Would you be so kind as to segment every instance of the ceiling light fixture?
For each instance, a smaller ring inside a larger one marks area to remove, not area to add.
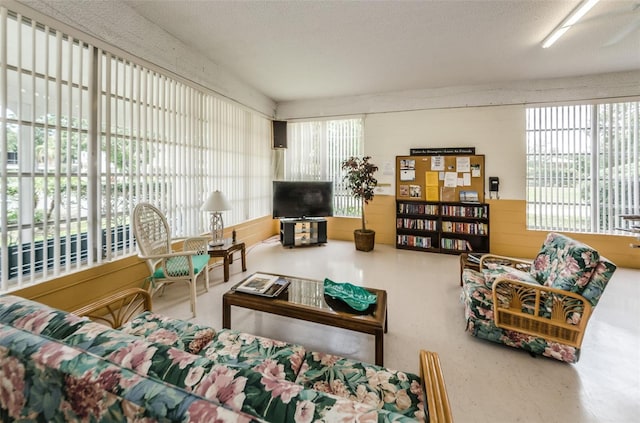
[[[547,48],[554,44],[560,37],[583,17],[599,0],[585,0],[577,7],[543,40],[542,48]]]

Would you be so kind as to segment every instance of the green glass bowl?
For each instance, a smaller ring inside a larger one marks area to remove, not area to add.
[[[377,300],[377,295],[372,293],[361,287],[348,283],[340,283],[334,282],[327,278],[324,278],[324,293],[330,297],[336,299],[341,300],[354,310],[363,311],[367,309],[371,304],[375,304]]]

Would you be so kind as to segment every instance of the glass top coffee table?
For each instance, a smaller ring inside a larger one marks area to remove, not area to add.
[[[324,281],[281,275],[277,275],[290,281],[288,288],[277,297],[272,298],[235,291],[234,287],[223,295],[223,328],[231,329],[231,306],[244,308],[351,330],[375,336],[375,364],[383,367],[383,337],[387,330],[387,291],[369,288],[364,288],[370,292],[377,295],[377,302],[361,313],[352,309],[342,302],[324,295]]]

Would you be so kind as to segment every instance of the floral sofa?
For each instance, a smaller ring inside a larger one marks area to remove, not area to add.
[[[0,404],[0,421],[155,421],[194,422],[213,421],[228,422],[263,421],[283,422],[340,421],[452,421],[435,416],[443,402],[429,398],[429,404],[437,404],[431,416],[427,412],[423,384],[419,376],[323,353],[306,351],[304,347],[227,329],[219,330],[145,311],[117,329],[19,297],[7,295],[0,297]],[[441,374],[438,362],[429,368],[422,366],[428,377]],[[443,385],[432,389],[442,398]]]
[[[462,270],[462,299],[467,323],[466,330],[474,336],[528,351],[532,354],[544,356],[575,364],[579,358],[581,345],[588,321],[608,282],[616,269],[615,265],[589,246],[558,233],[550,233],[546,238],[539,253],[533,262],[492,255],[486,255],[481,258],[479,271],[467,268]]]

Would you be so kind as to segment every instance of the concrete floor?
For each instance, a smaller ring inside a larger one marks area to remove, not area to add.
[[[221,266],[214,266],[210,273],[212,287],[207,294],[202,281],[198,283],[198,316],[193,321],[217,328],[222,328],[222,294],[234,284],[253,273],[259,271],[352,283],[386,290],[388,294],[389,331],[385,336],[385,366],[418,374],[418,350],[425,349],[439,352],[455,422],[637,422],[640,415],[640,270],[618,269],[593,314],[583,342],[580,362],[571,365],[545,358],[534,358],[525,352],[471,337],[464,331],[465,323],[460,299],[458,256],[401,250],[385,245],[376,245],[374,251],[366,253],[356,251],[352,242],[330,240],[326,245],[292,249],[284,248],[273,238],[247,250],[247,272],[242,272],[239,257],[232,263],[230,281],[224,284]],[[305,345],[309,349],[329,352],[370,362],[374,362],[374,344],[372,336],[233,307],[232,312],[232,329]],[[165,294],[154,298],[154,311],[179,318],[190,319],[187,290],[183,284],[167,287]]]

